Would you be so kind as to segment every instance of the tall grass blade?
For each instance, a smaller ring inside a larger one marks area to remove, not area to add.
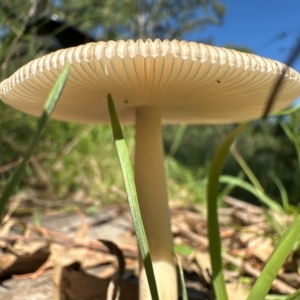
[[[280,269],[300,235],[299,226],[300,228],[300,215],[298,215],[294,221],[284,233],[279,240],[271,256],[263,270],[261,274],[255,283],[248,296],[247,300],[251,300],[264,299],[269,291],[270,288]]]
[[[175,137],[172,144],[170,148],[169,154],[167,155],[174,157],[177,151],[181,141],[182,141],[183,136],[187,128],[187,124],[181,124],[178,129],[176,133]]]
[[[216,299],[221,300],[228,300],[223,272],[222,260],[221,255],[221,245],[217,209],[218,190],[219,184],[219,178],[224,164],[230,150],[231,145],[234,141],[237,136],[244,128],[248,123],[243,123],[236,128],[222,143],[219,147],[215,156],[212,163],[211,168],[208,179],[207,196],[208,225],[208,233],[211,262],[213,274],[213,284],[216,295]]]
[[[0,215],[2,215],[10,196],[12,195],[15,189],[19,182],[25,167],[35,147],[38,142],[40,135],[46,124],[46,123],[54,109],[57,103],[65,85],[69,73],[70,67],[69,63],[63,70],[56,81],[45,103],[42,116],[39,119],[35,133],[33,138],[20,164],[16,170],[8,183],[5,187],[2,195],[0,199]]]
[[[264,190],[259,181],[256,177],[255,175],[242,156],[236,148],[234,144],[232,148],[231,146],[231,153],[239,164],[242,169],[245,173],[249,179],[256,188],[258,190],[261,192],[264,192]]]
[[[300,300],[300,289],[299,289],[296,291],[291,295],[284,299],[287,300]]]
[[[271,214],[270,210],[263,208],[263,214],[267,223],[274,231],[275,232],[276,232],[278,236],[282,235],[282,234],[287,227],[287,224],[285,227],[278,219],[278,218]]]
[[[273,117],[280,116],[289,115],[295,112],[299,109],[300,109],[300,103],[297,104],[280,111],[274,113],[270,116],[275,116]]]
[[[182,300],[188,300],[188,296],[186,287],[185,282],[184,274],[183,269],[181,264],[180,259],[177,259],[178,268],[179,270],[179,274],[181,286],[182,296]]]
[[[154,273],[151,260],[149,248],[141,216],[136,190],[133,173],[131,165],[130,159],[127,148],[126,143],[123,136],[122,128],[121,128],[111,95],[108,95],[108,104],[112,127],[115,144],[120,164],[124,182],[134,226],[136,233],[142,258],[144,265],[148,281],[151,294],[153,300],[159,300],[158,293]]]
[[[266,104],[266,106],[262,116],[262,119],[266,119],[268,116],[270,112],[275,101],[276,96],[277,94],[280,90],[282,84],[285,77],[286,71],[286,67],[283,72],[279,78],[274,88],[271,93],[269,98]],[[299,40],[296,45],[288,59],[286,63],[287,66],[291,66],[296,60],[300,53],[300,40]]]
[[[279,177],[274,173],[270,173],[270,176],[273,180],[279,190],[281,197],[282,205],[285,211],[285,212],[289,212],[288,211],[290,207],[288,193]]]
[[[283,209],[276,201],[272,199],[264,193],[263,193],[258,190],[251,184],[243,180],[243,179],[227,175],[222,175],[220,178],[220,182],[223,183],[228,184],[232,184],[246,190],[251,193],[255,196],[263,203],[269,207],[271,209],[280,213],[284,213]]]
[[[300,169],[300,141],[299,124],[299,120],[300,119],[296,118],[296,114],[292,114],[291,116],[292,120],[292,128],[294,139],[294,145],[297,153],[298,159],[298,165]]]
[[[290,117],[292,120],[292,128],[289,127],[288,124],[282,121],[279,122],[282,128],[289,139],[294,146],[296,150],[298,159],[298,164],[300,169],[300,139],[298,129],[298,125],[295,119],[293,114],[291,114]]]

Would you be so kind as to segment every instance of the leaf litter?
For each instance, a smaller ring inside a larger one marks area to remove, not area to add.
[[[39,217],[38,224],[29,216],[9,216],[0,228],[0,298],[15,300],[37,299],[74,300],[94,299],[99,300],[127,299],[138,300],[138,249],[129,211],[125,205],[111,205],[102,207],[97,215],[84,214],[86,207],[80,207],[68,212],[58,210],[56,205],[51,211],[47,202],[47,208]],[[234,300],[246,299],[251,285],[260,274],[263,267],[273,250],[278,234],[266,219],[264,209],[252,205],[227,196],[224,200],[227,206],[219,209],[219,217],[223,251],[222,255],[229,299]],[[211,270],[208,247],[206,218],[203,207],[174,202],[170,202],[170,207],[175,249],[183,267],[189,299],[214,299],[211,282]],[[300,252],[296,250],[289,257],[274,282],[270,293],[288,295],[300,288],[299,264]],[[26,201],[43,203],[42,199],[32,199],[33,195],[28,193],[28,200],[22,193],[21,205],[26,205]],[[283,226],[291,222],[291,216],[276,216]]]

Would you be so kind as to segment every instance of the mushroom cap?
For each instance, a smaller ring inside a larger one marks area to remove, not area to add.
[[[36,116],[41,115],[44,103],[56,79],[68,61],[72,66],[67,83],[52,117],[59,120],[94,123],[109,123],[109,115],[107,105],[107,94],[112,94],[120,120],[124,123],[134,123],[136,108],[144,106],[160,106],[163,123],[228,123],[249,120],[261,116],[272,90],[280,76],[285,72],[283,82],[273,107],[273,111],[279,110],[291,104],[300,94],[300,75],[294,70],[281,63],[255,55],[193,42],[161,40],[152,41],[133,40],[90,43],[76,47],[60,50],[29,62],[0,84],[0,95],[2,101],[19,110]]]

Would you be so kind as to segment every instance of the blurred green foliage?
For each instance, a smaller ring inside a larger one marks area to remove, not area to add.
[[[298,111],[292,115],[281,117],[272,117],[267,121],[256,121],[252,122],[252,126],[247,127],[237,141],[236,146],[240,153],[256,176],[267,194],[280,201],[280,193],[277,186],[272,178],[272,174],[276,174],[280,178],[288,193],[291,203],[296,204],[300,201],[300,190],[299,181],[300,171],[296,144],[299,148],[299,128],[300,112]],[[185,166],[197,173],[210,163],[217,147],[225,136],[231,131],[233,125],[226,125],[210,126],[198,125],[196,126],[189,126],[184,134],[180,145],[175,155],[175,159]],[[223,174],[238,176],[242,169],[232,155],[228,159],[223,170]],[[168,153],[172,143],[178,127],[174,126],[169,126],[164,130],[165,150]],[[254,202],[256,199],[247,192],[240,189],[235,189],[231,194],[238,198]],[[294,143],[290,140],[280,124],[282,121],[289,128],[290,128],[296,138]]]

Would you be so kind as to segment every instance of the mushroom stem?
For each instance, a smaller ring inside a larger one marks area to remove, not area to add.
[[[136,109],[136,131],[135,166],[135,179],[140,208],[146,234],[148,242],[160,299],[169,300],[177,299],[177,282],[176,269],[174,260],[171,227],[164,167],[164,160],[161,129],[161,115],[159,107],[144,106]],[[151,299],[150,292],[144,268],[141,262],[140,266],[139,299],[142,300]]]

